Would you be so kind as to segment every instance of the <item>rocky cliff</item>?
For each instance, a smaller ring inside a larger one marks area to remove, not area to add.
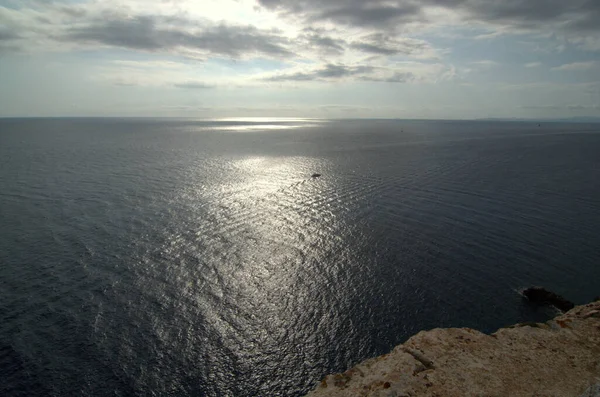
[[[326,376],[308,396],[313,397],[362,396],[395,397],[437,396],[441,397],[466,396],[552,396],[560,397],[598,395],[600,380],[600,300],[583,306],[579,306],[545,323],[524,323],[501,329],[490,335],[466,328],[438,329],[420,332],[388,354],[365,361],[343,373]]]

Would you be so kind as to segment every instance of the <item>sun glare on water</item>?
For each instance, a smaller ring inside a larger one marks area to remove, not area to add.
[[[323,123],[323,120],[318,119],[300,118],[265,117],[237,117],[235,118],[227,118],[211,119],[210,121],[216,124],[209,127],[211,130],[234,131],[278,130],[313,127]]]

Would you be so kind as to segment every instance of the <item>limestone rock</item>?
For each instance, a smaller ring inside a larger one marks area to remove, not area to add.
[[[430,397],[477,396],[542,396],[546,397],[585,396],[600,383],[600,301],[578,307],[545,323],[527,323],[501,329],[490,335],[469,328],[436,329],[420,332],[388,354],[364,361],[345,373],[326,376],[308,396],[317,397],[360,396],[365,397],[409,397],[426,396]]]

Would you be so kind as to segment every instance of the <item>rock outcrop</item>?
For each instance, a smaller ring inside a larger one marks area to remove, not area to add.
[[[573,309],[575,305],[571,302],[559,295],[553,292],[549,291],[542,287],[531,287],[526,289],[522,291],[523,296],[531,302],[542,305],[551,305],[555,307],[563,312]]]
[[[469,328],[435,329],[418,333],[403,344],[396,347],[391,353],[365,361],[344,373],[326,376],[308,396],[317,397],[359,396],[363,397],[472,396],[540,396],[573,397],[594,395],[600,384],[600,301],[579,306],[545,323],[524,323],[501,329],[490,335]]]

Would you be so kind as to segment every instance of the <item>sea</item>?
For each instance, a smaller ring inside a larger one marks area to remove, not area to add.
[[[213,119],[90,118],[0,119],[0,396],[303,396],[327,374],[346,370],[362,360],[385,353],[419,331],[440,327],[471,327],[486,333],[522,321],[544,321],[555,315],[554,309],[531,306],[518,292],[525,287],[539,284],[581,305],[600,295],[600,124],[545,122],[383,120],[339,120],[252,118]]]

